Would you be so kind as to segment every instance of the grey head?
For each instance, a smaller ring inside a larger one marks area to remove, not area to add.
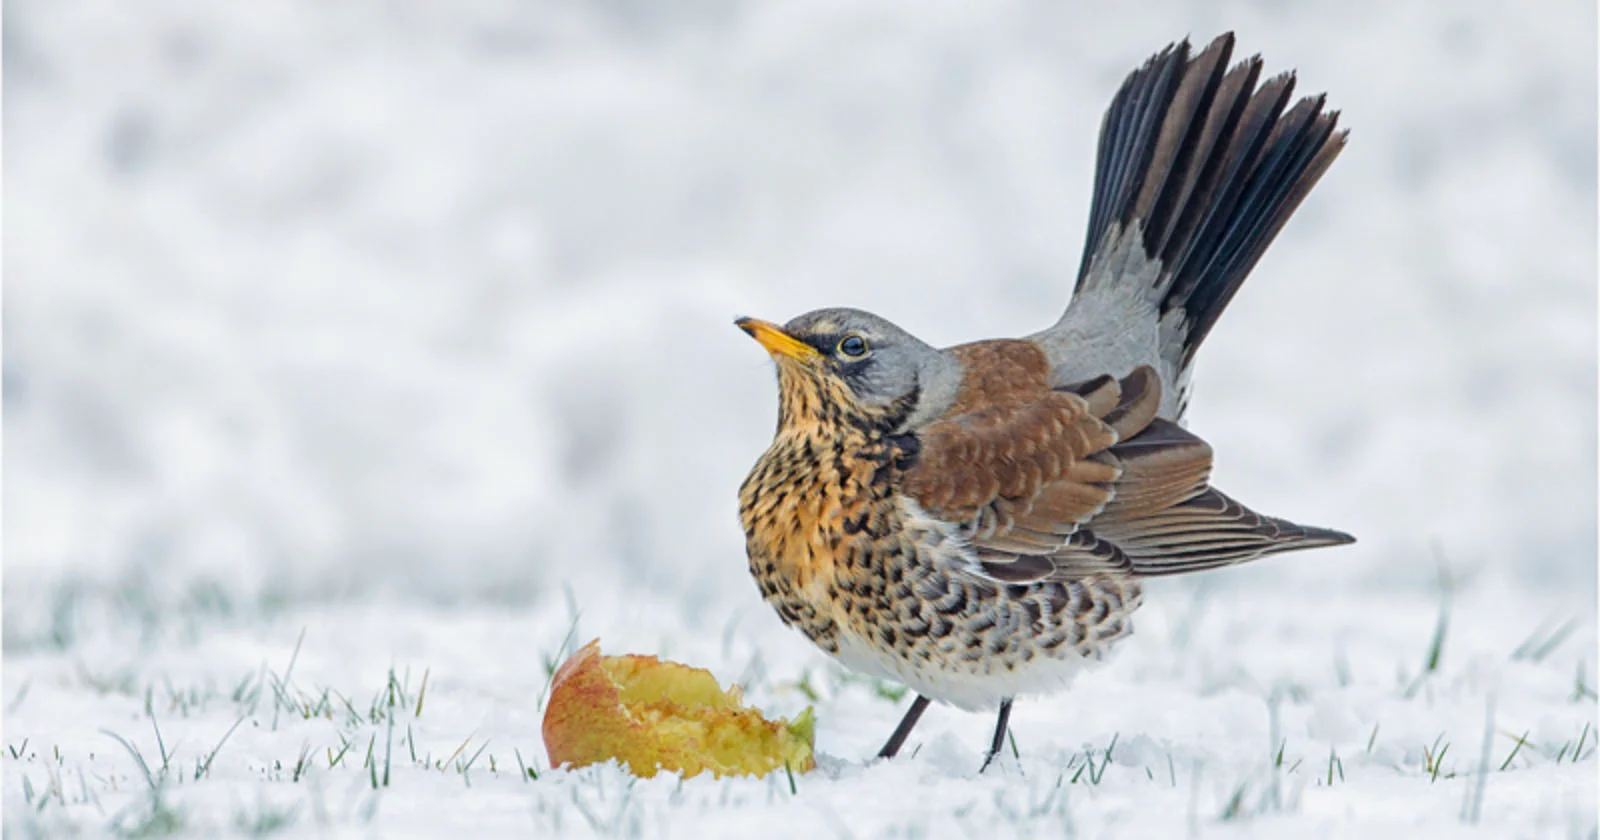
[[[945,352],[933,347],[881,317],[853,308],[828,308],[802,314],[779,328],[753,319],[740,319],[737,325],[759,340],[778,363],[780,386],[786,404],[794,390],[808,391],[814,385],[826,394],[830,382],[844,385],[849,399],[870,414],[893,411],[898,415],[895,431],[915,428],[940,414],[952,402],[960,381],[960,365]]]

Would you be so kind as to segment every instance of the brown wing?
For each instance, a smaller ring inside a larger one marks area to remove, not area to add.
[[[1008,528],[1014,515],[1027,512],[1049,487],[1068,478],[1074,467],[1117,442],[1117,434],[1090,411],[1089,402],[1071,392],[1050,392],[1031,402],[1013,406],[988,406],[935,422],[921,430],[918,460],[903,476],[901,488],[926,510],[947,521],[969,521],[982,516],[995,527]],[[1110,498],[1109,490],[1091,481],[1071,482],[1057,500],[1061,515],[1081,523]]]
[[[1036,393],[1029,395],[1022,384],[1010,393],[994,391],[959,401],[956,410],[919,431],[919,457],[902,475],[900,488],[926,512],[944,521],[961,523],[979,557],[979,572],[999,580],[1015,581],[1082,576],[1098,572],[1132,572],[1130,560],[1117,546],[1080,530],[1115,500],[1125,468],[1113,451],[1119,441],[1135,437],[1152,422],[1160,401],[1160,384],[1152,368],[1142,366],[1120,381],[1105,376],[1065,389],[1049,389],[1041,377]]]
[[[1352,541],[1347,535],[1258,515],[1208,486],[1213,454],[1208,444],[1173,423],[1154,418],[1161,399],[1160,382],[1152,368],[1142,366],[1120,381],[1104,376],[1071,387],[1028,394],[1025,385],[958,398],[955,410],[919,431],[920,449],[916,461],[901,474],[901,490],[933,517],[961,524],[975,552],[974,573],[1007,583],[1071,579],[1099,573],[1150,576],[1180,573],[1235,563],[1272,553]]]

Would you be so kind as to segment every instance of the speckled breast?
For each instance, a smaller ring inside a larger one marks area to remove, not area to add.
[[[1128,616],[1141,600],[1136,582],[1103,574],[1062,582],[1005,584],[976,575],[958,526],[923,519],[895,490],[895,462],[900,455],[893,441],[862,438],[828,443],[800,434],[783,434],[773,443],[741,487],[741,514],[751,571],[764,597],[786,622],[852,669],[902,682],[923,694],[967,708],[985,708],[1016,694],[1054,690],[1064,684],[1084,659],[1098,657],[1108,643],[1130,631]]]
[[[837,639],[849,617],[841,596],[885,568],[884,557],[904,550],[894,511],[891,465],[896,453],[886,441],[857,437],[827,439],[807,433],[781,433],[754,467],[741,488],[741,518],[745,533],[750,569],[762,593],[784,621],[830,652],[837,652]]]

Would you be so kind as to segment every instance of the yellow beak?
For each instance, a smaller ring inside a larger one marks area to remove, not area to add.
[[[734,321],[737,326],[755,339],[774,357],[786,358],[802,362],[811,362],[821,355],[815,348],[793,337],[776,324],[754,318],[741,318]]]

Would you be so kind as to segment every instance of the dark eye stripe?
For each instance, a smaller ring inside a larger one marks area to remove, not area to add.
[[[832,355],[837,347],[840,337],[838,333],[825,333],[805,336],[799,336],[805,343],[811,346],[824,356]]]

